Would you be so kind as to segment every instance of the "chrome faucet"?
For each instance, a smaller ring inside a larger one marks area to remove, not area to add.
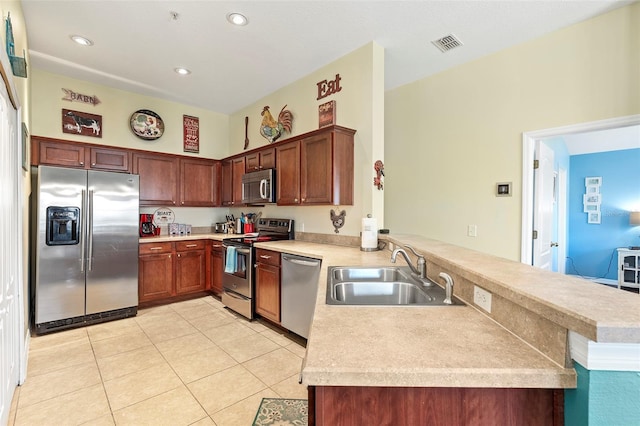
[[[444,279],[446,284],[445,291],[445,298],[443,302],[445,304],[449,304],[449,305],[453,304],[452,298],[453,288],[453,284],[454,286],[453,280],[450,275],[444,272],[441,272],[438,276]]]
[[[400,248],[396,248],[392,253],[391,260],[392,263],[396,263],[396,259],[399,252],[403,256],[410,268],[413,273],[419,277],[425,286],[429,286],[433,284],[427,280],[426,262],[424,256],[419,254],[409,245],[405,245],[406,248],[410,249],[413,254],[417,256],[417,268],[413,266],[412,262],[407,253],[404,249]]]

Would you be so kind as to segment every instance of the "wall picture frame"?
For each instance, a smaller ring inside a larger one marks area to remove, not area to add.
[[[585,186],[601,186],[602,184],[602,177],[586,177],[585,180]]]
[[[591,224],[600,224],[601,222],[601,215],[600,211],[596,211],[598,212],[589,212],[588,215],[588,223]]]

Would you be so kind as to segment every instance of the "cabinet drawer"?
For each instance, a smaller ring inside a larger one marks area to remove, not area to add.
[[[153,243],[139,243],[139,254],[142,255],[150,254],[169,253],[172,251],[172,244],[174,243],[168,242],[161,242]]]
[[[183,241],[177,242],[175,243],[176,247],[176,251],[184,251],[197,250],[201,250],[205,248],[205,241],[203,240],[194,240],[190,241]]]
[[[280,266],[280,253],[278,252],[262,249],[256,249],[256,260],[257,262],[276,266]]]
[[[211,241],[211,245],[212,251],[217,251],[222,252],[223,250],[223,245],[222,241],[217,241]]]

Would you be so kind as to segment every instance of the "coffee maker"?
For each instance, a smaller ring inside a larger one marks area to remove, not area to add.
[[[155,226],[153,223],[153,214],[140,214],[140,222],[139,231],[140,237],[146,237],[155,235]]]

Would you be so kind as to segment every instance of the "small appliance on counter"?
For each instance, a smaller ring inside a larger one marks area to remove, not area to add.
[[[156,227],[153,223],[153,214],[140,214],[140,218],[139,233],[140,237],[147,237],[156,235],[155,231]]]

